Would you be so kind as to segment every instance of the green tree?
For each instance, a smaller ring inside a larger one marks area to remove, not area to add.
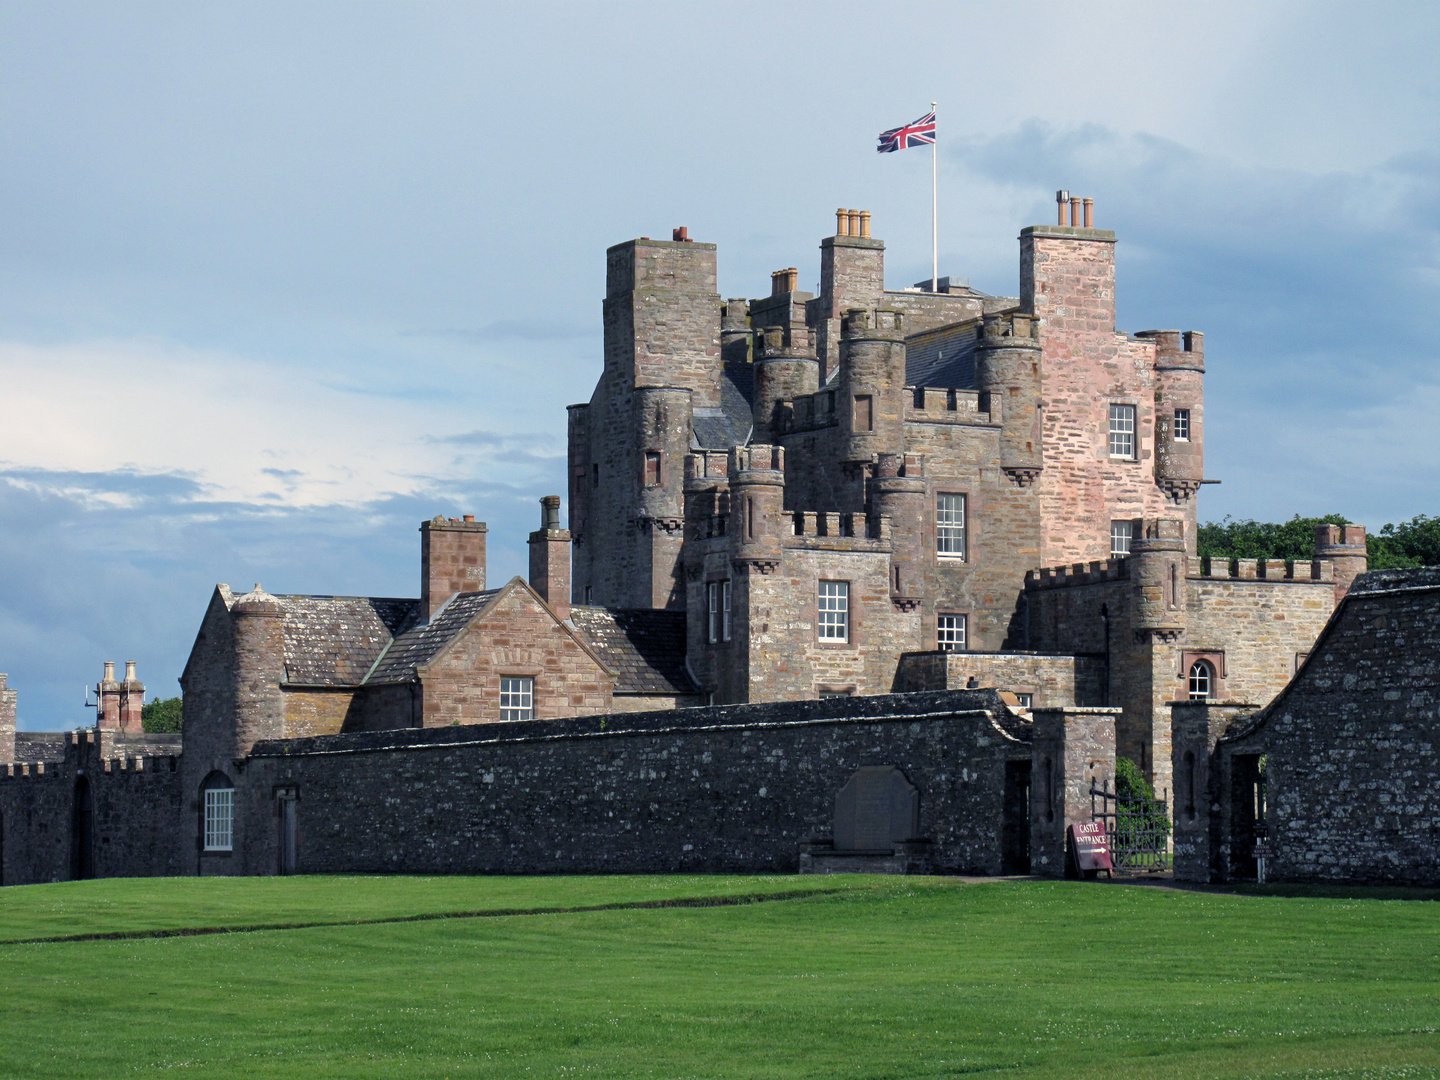
[[[182,698],[178,697],[154,700],[142,706],[142,726],[146,733],[172,733],[181,731],[182,707]]]
[[[1202,523],[1198,530],[1198,555],[1215,559],[1312,559],[1315,553],[1314,536],[1316,526],[1328,524],[1342,525],[1350,523],[1343,515],[1331,514],[1320,517],[1305,518],[1298,515],[1281,524],[1232,519],[1228,516],[1219,522]],[[1406,522],[1386,524],[1378,533],[1367,536],[1368,565],[1370,570],[1440,565],[1440,519],[1421,514]]]
[[[1343,525],[1349,523],[1348,519],[1339,514],[1329,514],[1321,517],[1302,517],[1298,515],[1284,523],[1266,523],[1249,520],[1235,520],[1227,515],[1222,521],[1200,524],[1198,531],[1198,554],[1202,557],[1230,559],[1313,559],[1315,552],[1315,530],[1318,525]]]
[[[1370,569],[1401,568],[1440,565],[1440,519],[1422,514],[1398,525],[1387,523],[1378,534],[1366,538]]]

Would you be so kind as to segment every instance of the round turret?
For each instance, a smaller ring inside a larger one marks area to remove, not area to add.
[[[842,461],[869,462],[880,453],[903,453],[903,401],[906,361],[903,315],[897,311],[853,309],[847,313],[843,325],[840,356],[840,386],[843,396],[837,403],[842,441]]]
[[[1021,313],[986,316],[976,353],[976,379],[992,417],[998,412],[1002,423],[1000,448],[1001,466],[1013,480],[1027,486],[1043,468],[1043,439],[1040,372],[1041,354],[1037,321]]]

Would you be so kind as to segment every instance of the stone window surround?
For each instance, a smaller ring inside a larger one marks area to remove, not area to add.
[[[1187,408],[1176,408],[1173,414],[1173,440],[1190,442],[1190,433],[1191,427],[1190,422],[1191,410]]]
[[[500,679],[498,699],[500,707],[500,717],[502,722],[516,722],[535,718],[536,685],[534,675],[511,672],[501,674]],[[505,705],[507,693],[511,695],[519,695],[520,704]],[[529,716],[505,717],[506,710],[528,712]],[[519,687],[513,687],[507,692],[506,681],[521,683]],[[523,703],[528,697],[528,709]]]
[[[705,597],[706,635],[708,644],[714,644],[732,641],[732,627],[731,620],[732,600],[731,579],[726,577],[713,579],[705,582]]]
[[[970,561],[970,553],[972,548],[971,507],[968,491],[957,490],[949,486],[944,488],[937,486],[931,492],[930,506],[934,508],[935,517],[933,549],[938,560],[949,563],[966,563]],[[961,536],[962,548],[960,552],[940,552],[939,521],[939,499],[945,496],[959,496],[962,501],[962,515]]]
[[[1181,662],[1178,676],[1180,692],[1175,700],[1189,701],[1189,674],[1194,663],[1202,660],[1208,662],[1213,673],[1211,692],[1208,700],[1226,700],[1225,683],[1227,675],[1224,650],[1185,649],[1181,651]]]
[[[1113,401],[1108,402],[1105,450],[1105,456],[1109,461],[1116,462],[1124,461],[1135,462],[1140,461],[1140,410],[1137,402]],[[1116,408],[1127,408],[1131,411],[1129,418],[1131,426],[1129,431],[1131,447],[1130,454],[1115,454],[1112,449],[1114,436],[1116,432],[1115,423],[1117,417],[1113,414]]]
[[[969,651],[969,637],[968,612],[954,611],[936,611],[936,629],[935,634],[936,646],[939,651],[950,652],[964,652]],[[947,648],[940,638],[940,620],[947,617],[960,619],[961,640],[955,648]]]
[[[200,805],[200,843],[202,856],[231,856],[234,846],[234,784],[226,774],[217,770],[210,773],[201,784]]]
[[[812,591],[815,621],[816,644],[822,648],[853,650],[859,646],[857,610],[854,600],[853,581],[833,578],[817,578],[815,587]],[[828,638],[820,636],[820,588],[822,583],[836,583],[845,585],[846,613],[846,638]]]

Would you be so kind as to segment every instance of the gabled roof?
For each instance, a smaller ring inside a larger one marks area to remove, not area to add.
[[[416,599],[302,595],[282,595],[274,598],[280,602],[287,682],[294,684],[335,686],[359,684],[394,636],[414,623],[420,603]]]
[[[571,611],[571,620],[616,677],[615,693],[693,694],[698,691],[685,669],[686,635],[686,617],[684,612],[640,609],[622,610],[576,605]]]
[[[1388,707],[1386,701],[1411,702],[1416,694],[1431,701],[1440,680],[1436,660],[1440,655],[1440,566],[1370,571],[1356,577],[1289,683],[1263,709],[1238,719],[1222,737],[1223,742],[1239,741],[1261,729],[1293,703],[1318,694],[1331,700],[1337,689],[1333,682],[1338,672],[1358,677],[1357,686],[1344,688],[1341,695],[1372,710],[1372,718]],[[1382,628],[1396,638],[1393,648],[1378,650],[1365,647],[1364,638],[1382,631],[1374,625],[1378,614]],[[1353,644],[1360,637],[1360,648]]]
[[[978,318],[963,322],[939,327],[919,333],[907,339],[907,361],[906,384],[910,386],[955,389],[976,389],[975,350],[982,324]]]
[[[478,592],[457,594],[426,623],[412,626],[393,640],[368,675],[362,672],[360,680],[370,685],[411,681],[416,677],[417,668],[425,664],[462,631],[501,590],[494,589]]]

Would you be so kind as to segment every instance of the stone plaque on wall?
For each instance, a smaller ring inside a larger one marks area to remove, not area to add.
[[[901,769],[894,766],[866,766],[857,769],[842,788],[836,798],[833,836],[835,851],[888,851],[895,843],[915,838],[919,831],[919,790],[908,781]]]

